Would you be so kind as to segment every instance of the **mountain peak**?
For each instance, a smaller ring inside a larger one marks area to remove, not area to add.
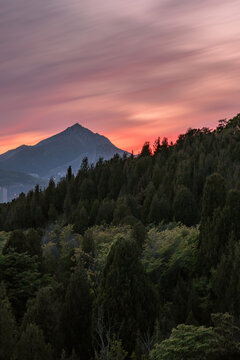
[[[100,157],[106,160],[111,158],[117,153],[122,156],[123,150],[119,149],[110,142],[110,140],[103,136],[95,133],[78,123],[76,123],[61,132],[41,141],[37,144],[32,146],[23,146],[1,155],[0,158],[0,166],[2,169],[18,171],[29,174],[37,174],[38,176],[45,177],[56,176],[61,177],[66,173],[68,166],[72,166],[73,171],[77,172],[81,165],[82,159],[87,156],[90,164],[95,164]]]
[[[76,123],[73,125],[69,127],[72,128],[82,128],[82,125],[78,124],[80,123]]]
[[[75,124],[67,128],[66,130],[74,130],[74,131],[79,129],[83,129],[83,126],[78,123],[75,123]]]

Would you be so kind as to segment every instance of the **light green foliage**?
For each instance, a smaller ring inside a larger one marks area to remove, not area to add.
[[[214,327],[195,326],[182,324],[177,326],[177,328],[173,329],[169,339],[163,341],[155,346],[153,350],[150,353],[150,360],[200,360],[216,360],[221,359],[226,360],[235,360],[240,358],[239,335],[240,329],[235,324],[234,319],[229,313],[221,314],[223,313],[211,314]]]
[[[2,251],[2,250],[7,242],[9,238],[10,234],[10,232],[0,231],[0,255]]]
[[[239,343],[240,331],[239,327],[235,325],[234,317],[227,313],[217,313],[211,315],[212,321],[214,325],[214,331],[219,343],[218,348],[218,353],[224,356],[229,359],[235,359],[240,358],[240,345]]]
[[[183,268],[192,271],[195,263],[195,256],[198,236],[199,232],[197,228],[188,228],[187,226],[175,224],[170,225],[164,230],[158,230],[157,228],[153,228],[148,232],[147,239],[143,254],[143,263],[148,273],[153,273],[158,272],[162,279],[169,274],[178,271]]]
[[[96,226],[92,228],[91,229],[92,236],[94,240],[95,246],[95,250],[98,264],[100,269],[103,269],[106,259],[112,245],[116,238],[120,235],[126,236],[127,234],[128,236],[131,231],[131,226],[126,225],[124,226],[105,226],[101,225],[103,226]]]
[[[177,326],[177,328],[173,330],[169,339],[163,341],[159,344],[151,351],[150,356],[150,360],[193,360],[202,360],[207,359],[207,356],[218,346],[216,338],[214,331],[212,327],[208,328],[202,326],[198,327],[191,325],[186,325],[182,324]]]
[[[100,352],[100,354],[95,353],[95,360],[123,360],[127,359],[127,357],[128,353],[123,349],[122,342],[121,340],[114,339],[109,341],[108,345],[105,349]]]
[[[47,229],[43,237],[43,247],[42,245],[43,253],[43,260],[46,271],[52,274],[54,273],[64,281],[66,281],[69,276],[69,272],[73,265],[72,258],[74,254],[74,251],[80,247],[81,238],[83,238],[78,234],[74,234],[72,225],[68,225],[64,227],[61,226],[61,224],[57,224],[49,229]],[[66,271],[66,277],[62,272]]]

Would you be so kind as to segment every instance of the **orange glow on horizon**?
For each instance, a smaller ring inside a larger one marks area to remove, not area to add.
[[[134,154],[138,154],[140,152],[145,141],[149,141],[151,147],[159,135],[158,134],[149,136],[150,135],[146,134],[145,135],[138,130],[134,128],[126,130],[121,130],[104,134],[102,133],[100,134],[107,137],[114,145],[123,150],[130,152],[134,151]],[[39,142],[58,133],[58,131],[49,133],[37,132],[33,132],[21,133],[14,135],[10,135],[3,137],[1,142],[0,149],[0,155],[8,151],[16,148],[22,145],[26,145],[31,146],[35,145]],[[170,137],[166,136],[170,142],[171,141],[175,142],[179,134],[170,134]],[[63,131],[63,129],[59,131]],[[164,136],[160,137],[163,138]]]
[[[53,134],[49,135],[48,133],[39,132],[41,133],[35,132],[28,132],[26,133],[21,133],[14,135],[8,135],[1,138],[0,153],[0,155],[8,151],[16,148],[22,145],[27,145],[31,146],[36,144],[42,140],[52,135]]]

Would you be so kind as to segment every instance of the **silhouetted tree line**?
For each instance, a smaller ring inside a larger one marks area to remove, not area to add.
[[[113,159],[107,161],[99,160],[96,166],[90,166],[85,158],[78,173],[75,177],[69,167],[66,177],[57,184],[51,179],[47,188],[43,192],[38,186],[26,195],[22,194],[11,203],[1,207],[1,227],[5,230],[21,229],[42,227],[60,218],[67,223],[74,223],[76,233],[83,233],[87,228],[96,224],[124,223],[132,224],[139,220],[144,224],[156,224],[162,221],[166,223],[173,220],[178,221],[190,226],[198,223],[200,218],[203,188],[207,176],[215,172],[223,176],[228,189],[240,187],[239,157],[240,151],[240,136],[239,129],[240,115],[228,121],[221,121],[216,130],[212,131],[206,128],[200,129],[189,129],[186,134],[179,136],[175,144],[168,144],[166,137],[161,141],[157,139],[152,150],[149,143],[145,143],[139,156],[121,157],[115,155]]]
[[[240,255],[240,115],[228,121],[221,121],[215,131],[207,129],[191,130],[180,136],[175,144],[168,144],[167,139],[157,139],[152,150],[146,142],[139,156],[121,157],[116,156],[110,161],[99,160],[95,167],[89,165],[85,158],[76,177],[69,168],[66,177],[56,184],[51,179],[46,190],[42,191],[38,188],[1,207],[1,227],[0,238],[3,242],[0,267],[1,286],[0,303],[0,359],[9,360],[47,359],[76,360],[121,360],[126,359],[147,360],[179,360],[184,359],[231,360],[240,358],[240,277],[239,273]]]

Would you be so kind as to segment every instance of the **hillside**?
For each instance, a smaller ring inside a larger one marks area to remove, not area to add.
[[[108,161],[99,160],[94,168],[85,159],[75,177],[70,167],[65,177],[55,184],[52,178],[44,192],[38,187],[10,203],[0,206],[0,240],[1,256],[0,271],[3,290],[0,300],[1,325],[4,330],[0,339],[0,348],[4,359],[31,359],[27,354],[37,353],[39,359],[56,360],[120,360],[186,360],[236,360],[240,358],[240,275],[239,271],[240,251],[240,114],[228,121],[222,121],[215,130],[204,129],[190,129],[179,137],[175,144],[168,144],[167,139],[157,139],[152,148],[149,143],[145,143],[139,156],[116,156]]]
[[[99,161],[94,168],[89,167],[89,163],[83,162],[77,176],[71,173],[57,184],[51,182],[45,193],[28,196],[18,204],[18,208],[21,213],[21,206],[28,207],[27,203],[37,201],[39,206],[39,195],[43,199],[40,201],[42,216],[39,225],[46,225],[51,218],[55,219],[64,214],[67,222],[76,223],[84,229],[91,225],[117,221],[130,222],[136,219],[140,220],[145,224],[171,221],[175,219],[189,226],[198,223],[200,218],[203,188],[206,178],[213,173],[216,172],[223,176],[228,189],[240,187],[240,133],[239,129],[240,115],[223,124],[213,131],[205,128],[201,129],[190,129],[185,135],[180,135],[176,144],[169,145],[166,139],[156,141],[152,155],[148,142],[143,147],[142,153],[137,157],[122,157],[116,156],[108,161]],[[21,217],[15,212],[16,218],[6,215],[2,225],[7,229],[25,228],[24,220],[19,223]],[[68,138],[68,132],[72,133],[75,129],[71,128],[59,136]],[[55,137],[44,141],[43,144],[55,144]],[[31,223],[31,214],[27,214],[27,224]],[[9,206],[5,211],[12,212],[13,207]],[[31,226],[37,226],[34,219]],[[50,208],[52,213],[49,219]]]

